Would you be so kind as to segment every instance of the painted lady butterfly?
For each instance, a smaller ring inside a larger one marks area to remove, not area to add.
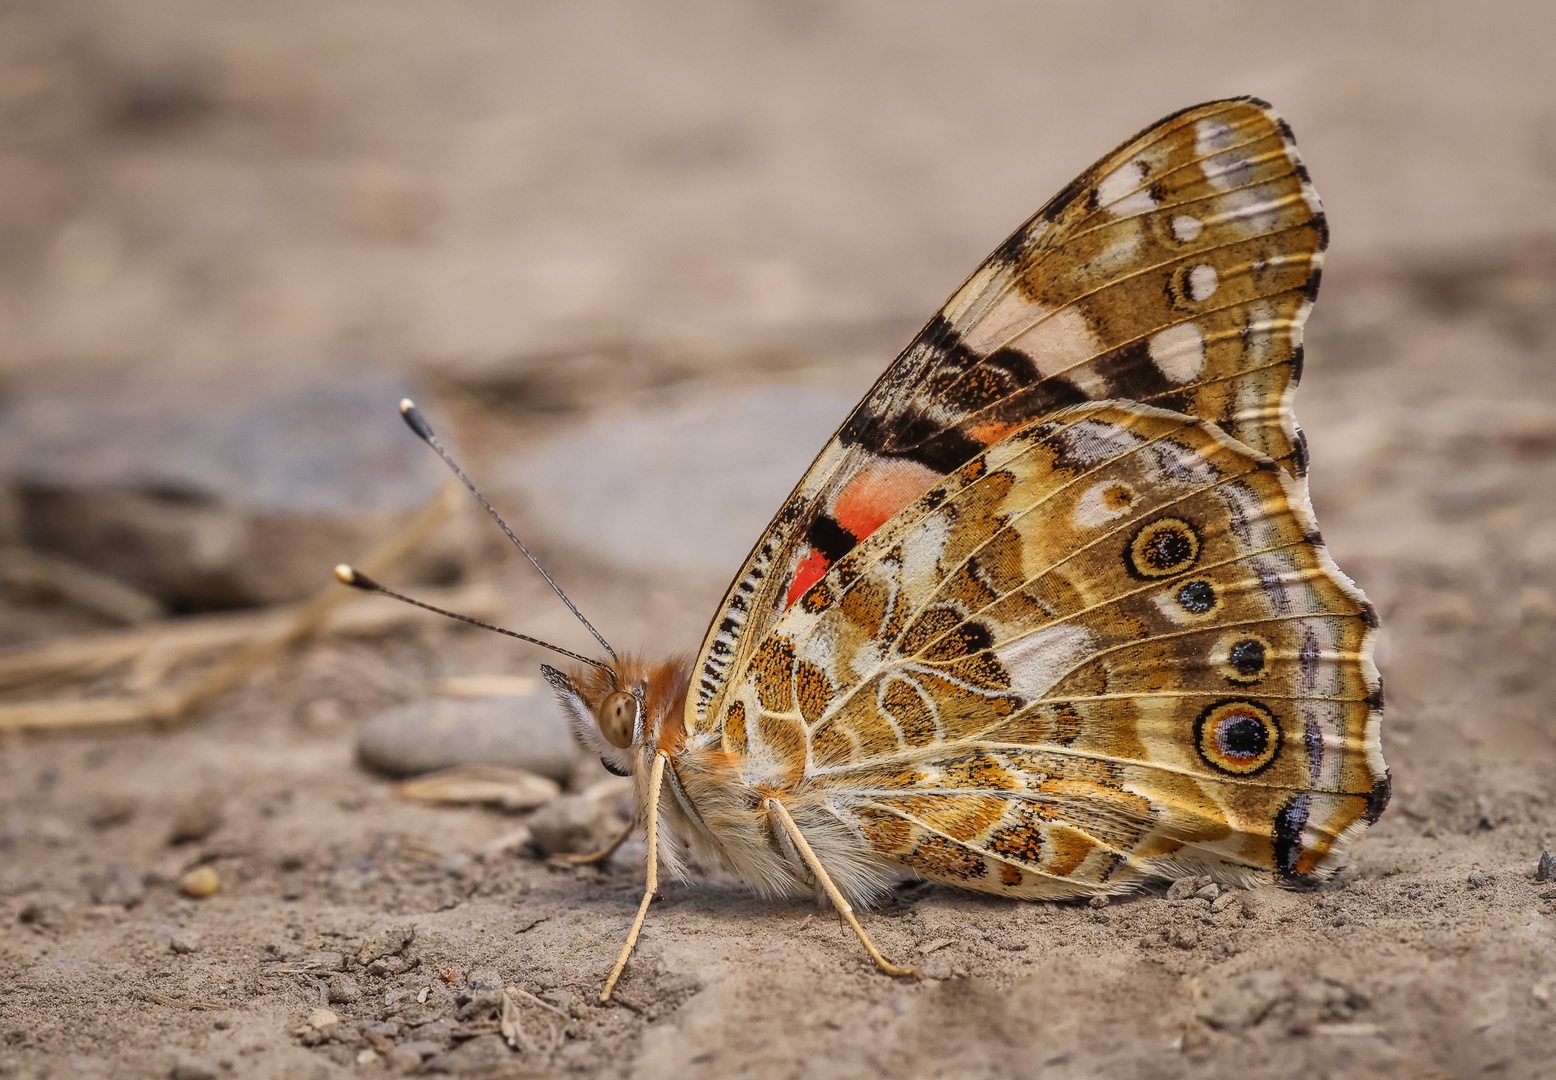
[[[1291,399],[1302,367],[1302,327],[1318,287],[1327,226],[1287,124],[1264,103],[1247,97],[1195,106],[1161,120],[1101,159],[995,250],[875,384],[820,454],[758,542],[722,602],[695,662],[615,660],[569,674],[543,667],[581,740],[615,771],[632,776],[650,847],[647,891],[602,1001],[626,965],[663,864],[680,874],[690,851],[770,895],[824,889],[884,971],[906,975],[871,945],[849,904],[875,900],[902,871],[985,893],[1027,898],[1122,893],[1147,880],[1207,873],[1226,883],[1321,880],[1388,801],[1389,777],[1380,752],[1381,683],[1370,656],[1378,624],[1372,605],[1331,560],[1313,523]]]

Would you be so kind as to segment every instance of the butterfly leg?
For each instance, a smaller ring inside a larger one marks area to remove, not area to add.
[[[653,896],[658,887],[657,876],[658,865],[657,834],[658,807],[668,755],[660,750],[655,756],[650,774],[647,819],[646,825],[648,838],[647,879],[644,894],[624,947],[600,995],[601,1003],[607,1002],[635,946]]]
[[[852,928],[871,957],[882,971],[892,976],[918,978],[922,974],[915,968],[896,965],[887,960],[875,947],[853,913],[853,909],[832,881],[787,809],[777,798],[768,798],[763,805],[776,818],[832,901],[840,915]]]
[[[606,846],[595,851],[582,854],[559,853],[551,855],[548,861],[554,865],[569,866],[586,865],[604,862],[610,858],[632,834],[636,824],[629,822]]]

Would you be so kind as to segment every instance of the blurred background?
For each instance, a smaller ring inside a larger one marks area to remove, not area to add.
[[[543,535],[620,569],[689,572],[722,584],[800,469],[857,394],[991,247],[1100,153],[1161,115],[1198,100],[1249,93],[1269,99],[1291,120],[1329,210],[1333,239],[1314,334],[1387,320],[1347,284],[1387,268],[1441,280],[1490,263],[1547,266],[1556,225],[1556,97],[1546,71],[1556,14],[1539,4],[1239,4],[558,3],[77,3],[9,3],[0,14],[0,455],[11,491],[2,526],[12,539],[75,557],[143,587],[180,611],[300,596],[332,558],[426,496],[436,465],[394,426],[389,407],[403,391],[434,395],[471,451],[495,454],[482,475],[529,510]],[[566,419],[573,438],[520,452]],[[447,550],[432,577],[457,575],[461,553]]]
[[[85,904],[153,907],[192,864],[217,866],[253,927],[303,911],[436,908],[496,827],[478,813],[401,805],[378,778],[473,758],[527,767],[577,795],[605,775],[555,741],[532,750],[555,716],[533,675],[541,652],[360,603],[315,644],[221,676],[221,657],[249,642],[290,643],[300,601],[329,586],[329,568],[396,537],[406,541],[389,579],[576,650],[592,642],[466,501],[431,514],[446,473],[393,414],[408,394],[618,649],[694,650],[730,574],[831,429],[928,316],[1003,237],[1098,156],[1160,116],[1201,100],[1252,93],[1289,119],[1329,215],[1332,238],[1297,410],[1312,442],[1314,503],[1335,557],[1381,606],[1396,805],[1363,852],[1397,867],[1519,864],[1553,842],[1556,577],[1556,6],[1523,2],[993,2],[333,0],[10,0],[0,4],[0,647],[0,730],[91,729],[99,734],[0,745],[11,916],[67,941]],[[395,710],[498,697],[507,702],[472,731],[531,717],[510,760],[484,742],[463,759],[426,751],[430,713],[361,733]],[[1388,1015],[1430,1047],[1456,1012],[1416,1003]],[[143,734],[171,686],[196,724],[172,735]],[[224,1001],[224,974],[191,961],[172,981]],[[535,956],[554,983],[595,977],[592,953],[574,970]],[[542,870],[511,869],[481,887],[522,892]],[[386,836],[415,836],[430,871]],[[581,810],[570,846],[605,820]],[[614,906],[586,937],[614,939]]]

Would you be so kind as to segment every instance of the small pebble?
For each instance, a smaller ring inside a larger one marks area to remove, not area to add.
[[[564,794],[554,799],[536,811],[527,821],[536,846],[546,854],[581,853],[598,848],[618,828],[616,816],[608,805],[582,795]]]
[[[133,796],[106,796],[97,802],[88,817],[88,821],[94,828],[103,829],[126,824],[134,818],[139,806],[138,802]]]
[[[125,907],[132,907],[141,902],[145,894],[144,880],[140,873],[118,863],[108,863],[103,874],[92,879],[88,885],[93,903]]]
[[[308,1026],[318,1031],[336,1025],[340,1022],[337,1014],[327,1008],[318,1008],[313,1010],[306,1022]]]
[[[181,806],[176,814],[170,829],[168,839],[169,844],[182,844],[204,839],[220,827],[224,820],[223,801],[219,793],[207,789],[191,797]]]
[[[400,954],[415,940],[415,928],[411,925],[397,925],[383,931],[364,942],[359,950],[357,958],[359,963],[365,965],[379,959]]]
[[[304,960],[304,966],[312,969],[333,972],[339,972],[343,970],[345,965],[344,957],[341,953],[333,951],[320,951],[308,955]]]
[[[1491,873],[1481,870],[1477,867],[1470,872],[1466,879],[1468,886],[1478,889],[1494,884],[1495,878]]]
[[[171,951],[178,954],[190,954],[198,951],[203,937],[197,932],[188,929],[176,931],[172,936],[169,943]]]
[[[362,1049],[357,1055],[355,1060],[360,1065],[370,1065],[376,1061],[378,1057],[377,1053],[371,1049]]]
[[[1095,909],[1105,907],[1110,904],[1110,898],[1104,894],[1091,897],[1088,901],[1088,906]]]
[[[179,1054],[175,1063],[170,1072],[170,1080],[216,1080],[220,1070],[214,1063],[202,1058],[186,1054]]]
[[[361,991],[355,980],[349,975],[342,973],[336,973],[328,979],[328,995],[330,1003],[349,1003],[357,1001],[361,998]]]
[[[1204,886],[1196,891],[1194,895],[1199,898],[1208,900],[1213,902],[1220,896],[1220,889],[1216,884],[1212,883]]]
[[[403,1073],[419,1069],[424,1060],[438,1053],[442,1049],[439,1044],[422,1040],[414,1040],[399,1045],[389,1056],[388,1063],[390,1068]]]
[[[466,987],[473,992],[478,993],[485,991],[501,991],[503,987],[503,981],[499,973],[494,967],[486,966],[479,966],[471,969],[466,978]]]
[[[393,776],[412,776],[457,766],[481,764],[523,769],[560,782],[569,778],[575,754],[575,742],[555,698],[543,685],[532,693],[495,695],[473,698],[446,698],[397,706],[368,719],[357,732],[357,754],[366,765]]]
[[[211,896],[217,892],[220,887],[220,880],[218,874],[212,867],[196,867],[181,877],[179,885],[181,892],[192,898],[203,899]]]
[[[1539,858],[1535,874],[1535,882],[1556,881],[1556,856],[1545,850]]]

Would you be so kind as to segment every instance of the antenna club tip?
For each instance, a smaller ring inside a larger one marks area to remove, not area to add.
[[[418,437],[429,443],[434,443],[434,438],[432,430],[411,399],[407,398],[401,401],[399,406],[402,417]]]
[[[335,567],[334,575],[340,583],[367,591],[376,591],[380,588],[375,581],[346,564],[341,564]]]

